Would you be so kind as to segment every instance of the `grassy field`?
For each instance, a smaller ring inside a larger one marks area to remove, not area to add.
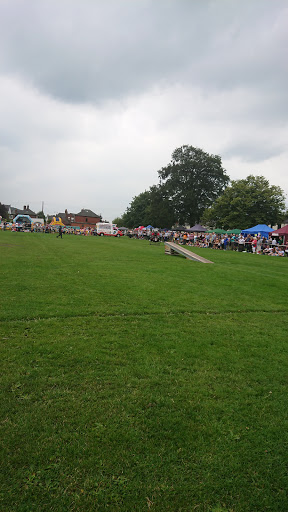
[[[0,272],[1,410],[1,477],[0,512],[94,511],[211,512],[287,512],[288,415],[287,411],[288,341],[288,258],[274,258],[251,254],[194,249],[198,253],[216,263],[207,265],[165,255],[163,246],[139,240],[65,236],[62,240],[48,234],[0,232]]]

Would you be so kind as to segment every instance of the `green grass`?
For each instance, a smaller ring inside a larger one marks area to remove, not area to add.
[[[67,236],[61,240],[52,235],[0,232],[1,284],[0,340],[1,344],[1,511],[102,511],[240,512],[287,511],[287,422],[288,327],[287,312],[288,259],[197,249],[193,250],[216,263],[207,265],[165,255],[163,245],[150,245],[146,241]]]

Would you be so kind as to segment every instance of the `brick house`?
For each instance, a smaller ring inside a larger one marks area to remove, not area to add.
[[[73,214],[75,213],[68,213],[66,208],[65,213],[59,213],[58,216],[60,216],[62,220],[65,225],[76,226],[83,228],[90,227],[94,228],[97,222],[99,222],[102,220],[101,216],[96,214],[92,211],[88,209],[82,209],[79,213]]]

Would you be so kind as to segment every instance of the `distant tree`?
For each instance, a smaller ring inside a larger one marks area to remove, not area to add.
[[[288,210],[287,208],[282,217],[282,222],[284,222],[288,223]]]
[[[150,191],[146,191],[141,193],[137,196],[135,196],[123,215],[122,218],[124,225],[130,228],[137,227],[140,225],[144,225],[149,224],[149,220],[146,224],[147,218],[147,206],[149,202],[150,198]]]
[[[0,216],[1,216],[3,220],[9,220],[9,215],[7,210],[4,204],[0,203]]]
[[[172,201],[169,197],[166,191],[166,188],[160,185],[155,185],[149,188],[150,195],[146,210],[146,219],[150,221],[146,225],[150,224],[154,227],[165,228],[170,228],[175,223],[176,219]]]
[[[41,218],[44,219],[45,222],[46,218],[45,215],[43,211],[39,211],[36,215],[37,215],[37,218]]]
[[[171,200],[167,196],[165,188],[158,185],[153,185],[150,189],[145,191],[134,197],[132,201],[121,218],[123,225],[132,228],[141,225],[145,226],[150,225],[161,228],[167,227],[171,227],[175,219],[174,211]]]
[[[180,224],[188,223],[192,225],[199,221],[203,213],[219,196],[223,191],[229,182],[229,178],[222,166],[221,157],[217,155],[211,155],[198,148],[191,146],[185,145],[173,151],[171,162],[165,167],[158,171],[161,186],[165,188],[166,197],[173,205],[174,216]]]
[[[123,218],[121,217],[116,217],[116,218],[112,220],[112,223],[117,225],[119,227],[123,226],[125,227],[123,223]]]
[[[205,211],[202,217],[202,222],[216,228],[232,229],[235,228],[246,229],[258,224],[266,224],[275,225],[282,221],[284,217],[285,199],[283,191],[279,186],[269,185],[269,181],[262,176],[249,175],[246,179],[232,181],[230,186],[226,188],[222,195],[216,200],[212,206]]]

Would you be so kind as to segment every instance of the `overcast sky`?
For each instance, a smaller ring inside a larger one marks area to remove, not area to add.
[[[0,0],[0,202],[18,207],[29,205],[35,212],[40,211],[44,200],[44,212],[52,214],[66,209],[76,214],[82,208],[88,208],[110,220],[121,215],[134,197],[158,182],[158,170],[169,163],[173,150],[185,144],[201,147],[205,152],[221,155],[224,168],[232,180],[246,178],[249,174],[264,175],[272,185],[279,185],[288,195],[288,0]]]

